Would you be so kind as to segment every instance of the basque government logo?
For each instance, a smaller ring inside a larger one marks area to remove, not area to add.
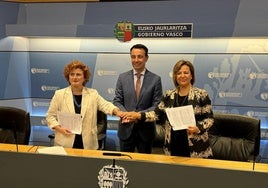
[[[135,34],[135,30],[134,25],[130,22],[126,21],[123,21],[119,22],[115,25],[114,32],[116,38],[120,41],[125,42],[129,41],[133,38]]]
[[[127,185],[129,181],[127,177],[127,173],[124,168],[116,165],[106,165],[108,166],[104,166],[99,172],[98,179],[99,180],[98,184],[100,188],[113,188],[118,187],[123,188],[127,188]]]

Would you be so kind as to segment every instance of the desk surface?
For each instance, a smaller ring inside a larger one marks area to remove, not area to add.
[[[224,160],[205,159],[197,158],[178,157],[155,154],[146,154],[134,153],[118,152],[110,151],[90,150],[78,149],[64,148],[68,156],[86,157],[95,158],[103,158],[112,159],[117,158],[121,160],[130,160],[151,162],[156,163],[171,164],[175,164],[188,166],[205,167],[210,168],[227,169],[231,170],[252,171],[253,169],[253,163],[251,162],[228,161]],[[36,153],[37,149],[43,147],[41,146],[19,145],[18,150],[19,152]],[[262,163],[255,163],[254,167],[254,171],[261,172],[268,172],[268,164]],[[17,150],[16,145],[10,144],[0,144],[0,151],[12,151],[16,152]],[[120,153],[124,156],[103,156],[103,152],[107,152]]]

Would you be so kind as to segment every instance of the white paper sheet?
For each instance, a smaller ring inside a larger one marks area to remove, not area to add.
[[[189,126],[196,126],[195,116],[194,115],[193,107],[192,105],[188,105],[186,106],[177,107],[171,108],[167,108],[166,111],[167,116],[169,121],[171,125],[173,130],[177,130],[188,129]]]
[[[62,155],[67,155],[67,153],[63,147],[61,146],[53,146],[51,147],[40,148],[36,151],[39,153],[43,154],[47,154]]]
[[[82,130],[82,116],[79,114],[75,114],[60,112],[58,110],[57,117],[59,122],[61,126],[62,126],[70,130],[72,133],[77,134],[81,134]]]

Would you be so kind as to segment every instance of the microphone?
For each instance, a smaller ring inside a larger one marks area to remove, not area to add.
[[[252,168],[253,172],[255,169],[255,165],[257,158],[259,155],[259,151],[260,147],[259,149],[260,145],[260,133],[257,133],[259,134],[255,136],[254,150],[253,153],[253,164]],[[260,130],[261,129],[257,130],[260,131]]]
[[[253,160],[252,169],[254,172],[255,168],[255,164],[258,157],[262,158],[258,155],[253,154],[255,155],[253,155]]]
[[[126,156],[130,158],[131,159],[133,158],[129,155],[115,152],[103,152],[103,155],[106,156],[115,156],[119,157],[122,156]]]
[[[117,156],[118,157],[122,156],[126,156],[130,158],[131,159],[133,158],[129,155],[116,152],[103,152],[102,154],[105,156]],[[115,159],[113,159],[113,165],[111,166],[115,167]]]
[[[18,144],[17,133],[17,129],[16,122],[14,121],[11,122],[14,124],[13,135],[14,133],[14,138],[16,146],[16,150],[18,153]]]
[[[122,156],[122,154],[120,153],[107,152],[103,152],[103,155],[112,156]]]

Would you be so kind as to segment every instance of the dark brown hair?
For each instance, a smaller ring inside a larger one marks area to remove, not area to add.
[[[147,58],[148,54],[148,49],[145,45],[141,44],[136,44],[132,46],[130,50],[130,52],[134,49],[142,49],[145,51],[145,55]]]
[[[192,77],[191,82],[192,86],[195,82],[195,73],[193,64],[190,61],[180,60],[174,65],[173,70],[173,82],[175,87],[177,88],[179,86],[176,79],[176,76],[179,71],[183,65],[185,65],[189,67]]]

